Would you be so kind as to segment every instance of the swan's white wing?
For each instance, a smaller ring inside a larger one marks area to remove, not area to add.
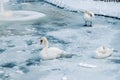
[[[113,50],[106,47],[105,48],[104,50],[103,47],[99,47],[101,48],[97,48],[95,52],[96,52],[96,53],[95,57],[98,58],[105,58],[111,56],[111,55],[113,51]],[[104,52],[106,53],[103,53]]]
[[[54,59],[60,57],[63,53],[64,51],[58,48],[54,47],[49,47],[51,48],[48,48],[47,52],[46,56],[47,54],[48,59]]]

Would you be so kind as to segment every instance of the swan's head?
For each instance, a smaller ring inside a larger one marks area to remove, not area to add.
[[[102,46],[103,49],[105,49],[105,46]]]
[[[46,37],[42,37],[40,40],[40,45],[45,42],[43,41],[46,41],[48,39]]]
[[[103,50],[106,50],[106,47],[105,46],[101,46],[102,51]]]
[[[92,13],[94,13],[88,10],[87,10],[83,13],[87,14],[92,17],[93,16]]]

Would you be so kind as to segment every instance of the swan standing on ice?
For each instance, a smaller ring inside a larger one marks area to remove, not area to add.
[[[95,17],[93,12],[89,11],[85,11],[84,14],[85,25],[83,26],[91,26],[92,28],[92,22],[94,18]]]
[[[107,47],[101,46],[103,47],[98,48],[95,52],[96,52],[96,58],[105,58],[111,56],[113,52],[113,49],[111,49]]]
[[[49,45],[49,43],[46,37],[42,37],[40,41],[40,44],[45,43],[45,46],[40,53],[40,55],[41,59],[46,60],[51,59],[55,59],[61,57],[64,53],[64,51],[56,47],[50,47],[50,49],[48,43]]]

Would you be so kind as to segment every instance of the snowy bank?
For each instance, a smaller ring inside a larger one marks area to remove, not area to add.
[[[120,3],[114,2],[105,2],[99,1],[85,0],[75,0],[77,1],[69,0],[44,0],[55,5],[59,6],[60,7],[64,7],[66,9],[76,11],[81,11],[90,10],[94,12],[95,14],[104,15],[115,17],[120,18]]]

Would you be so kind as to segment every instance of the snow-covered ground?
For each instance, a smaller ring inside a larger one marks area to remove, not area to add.
[[[90,10],[94,12],[95,14],[99,14],[111,16],[120,18],[120,3],[118,2],[119,3],[115,2],[104,2],[100,1],[86,0],[44,0],[50,3],[54,4],[60,7],[64,7],[66,9],[74,11],[79,11],[77,12],[81,11]]]

